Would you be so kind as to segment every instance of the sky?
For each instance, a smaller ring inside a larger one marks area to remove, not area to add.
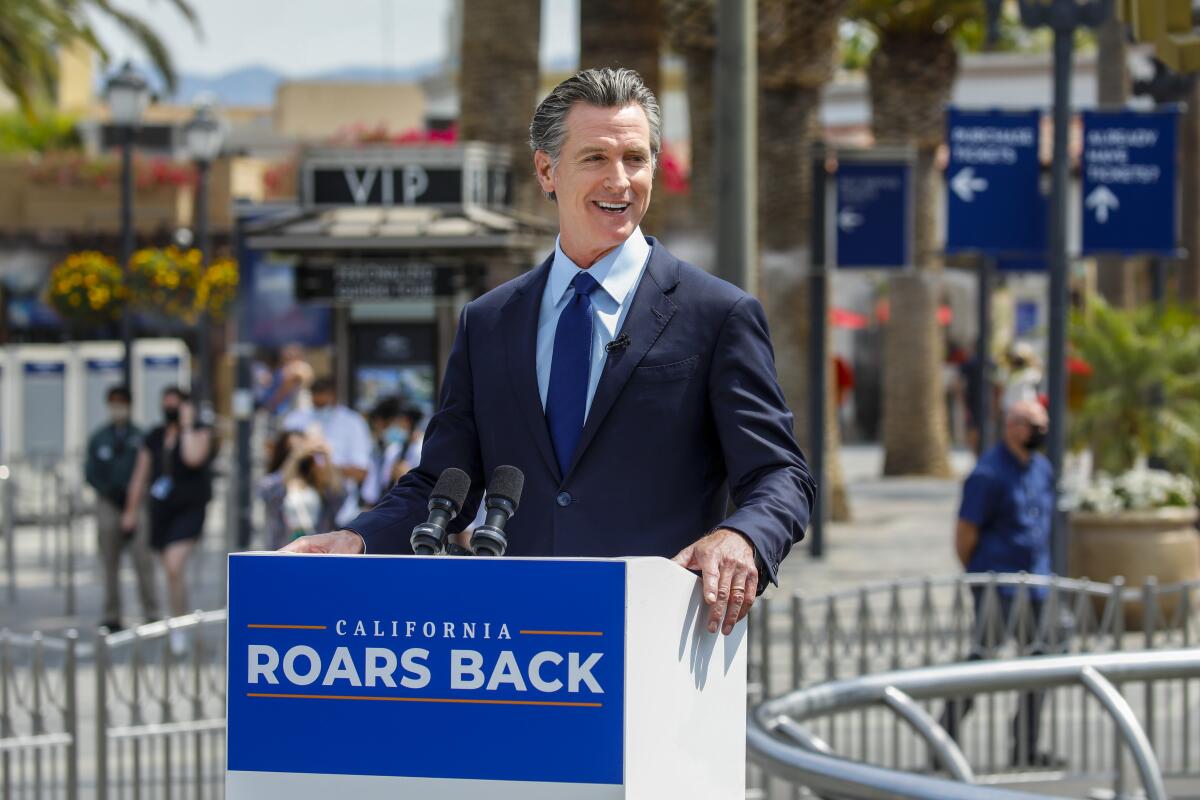
[[[454,0],[190,0],[200,19],[203,35],[200,40],[168,0],[116,0],[115,5],[146,20],[165,39],[180,72],[213,75],[248,66],[265,65],[290,77],[300,77],[349,66],[401,68],[443,59],[448,47],[448,20]],[[578,0],[543,0],[542,62],[578,58]],[[127,58],[144,63],[146,59],[116,27],[98,18],[96,29],[116,64]]]

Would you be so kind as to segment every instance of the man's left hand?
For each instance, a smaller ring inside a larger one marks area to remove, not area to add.
[[[747,615],[757,593],[758,577],[753,546],[743,534],[729,529],[718,529],[682,551],[672,560],[685,568],[702,572],[704,600],[711,608],[708,626],[709,633],[716,633],[719,627],[728,636],[735,624]]]

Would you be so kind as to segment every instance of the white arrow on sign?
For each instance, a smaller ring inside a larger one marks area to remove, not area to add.
[[[950,181],[951,188],[963,202],[971,203],[975,198],[976,193],[983,192],[988,189],[988,181],[983,178],[976,177],[973,167],[963,167]]]
[[[1118,210],[1120,206],[1119,198],[1106,185],[1100,185],[1088,195],[1085,202],[1087,208],[1095,211],[1096,219],[1099,224],[1106,224],[1112,212]]]
[[[847,207],[838,213],[838,226],[843,232],[850,233],[862,225],[865,221],[862,215],[858,213],[851,208]]]

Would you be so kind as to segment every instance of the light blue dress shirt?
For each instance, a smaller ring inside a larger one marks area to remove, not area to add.
[[[600,286],[591,296],[595,318],[593,330],[585,420],[597,388],[607,355],[605,346],[614,340],[619,332],[633,300],[652,248],[638,227],[626,241],[595,263],[587,270]],[[553,357],[554,340],[559,317],[573,294],[570,283],[581,270],[562,250],[560,241],[556,241],[555,254],[541,302],[536,339],[536,372],[543,411],[546,405]]]

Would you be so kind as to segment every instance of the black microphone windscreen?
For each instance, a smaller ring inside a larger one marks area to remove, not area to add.
[[[515,509],[518,505],[523,490],[524,478],[523,473],[517,467],[502,465],[495,468],[487,488],[488,495],[502,497],[510,501]]]
[[[471,482],[469,476],[461,469],[450,467],[443,471],[431,493],[431,497],[443,497],[449,499],[457,509],[462,509],[469,491]]]

